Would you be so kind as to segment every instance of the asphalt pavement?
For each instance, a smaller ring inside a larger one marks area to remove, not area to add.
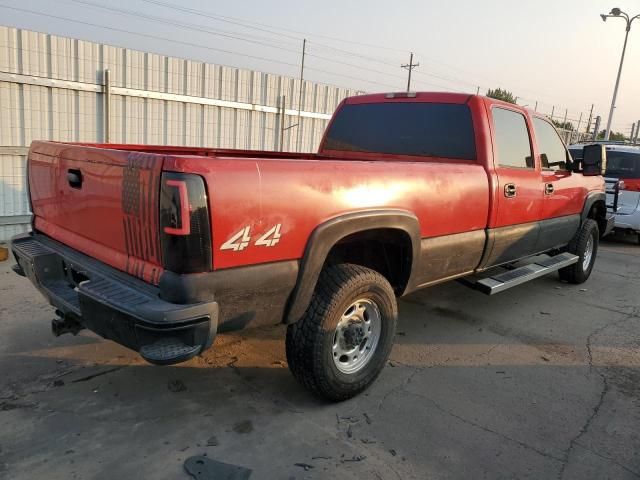
[[[583,479],[632,479],[640,476],[640,246],[621,240],[603,242],[593,275],[584,286],[560,283],[554,274],[488,298],[455,282],[417,292],[400,301],[399,330],[390,363],[370,390],[352,400],[334,405],[318,401],[301,388],[288,372],[284,351],[284,327],[273,327],[218,336],[213,349],[186,363],[168,368],[147,365],[136,354],[92,334],[55,338],[49,333],[53,310],[28,281],[10,272],[11,261],[0,262],[0,479],[190,479],[183,462],[197,455],[251,470],[251,479],[472,479],[481,478]]]

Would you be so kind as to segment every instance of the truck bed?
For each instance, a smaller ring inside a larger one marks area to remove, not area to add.
[[[76,145],[104,149],[146,153],[164,155],[176,155],[227,158],[275,159],[291,159],[314,160],[335,158],[334,156],[312,153],[302,153],[261,150],[253,150],[231,149],[196,147],[134,144],[115,144],[111,143],[107,144],[95,143],[72,143],[70,142],[66,145]]]

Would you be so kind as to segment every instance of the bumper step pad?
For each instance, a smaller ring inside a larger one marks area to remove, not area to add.
[[[163,338],[151,344],[145,345],[141,347],[139,352],[142,357],[147,361],[154,364],[161,365],[173,364],[179,362],[187,360],[198,354],[201,349],[201,345],[191,346],[185,344],[177,338],[168,337],[170,338]]]

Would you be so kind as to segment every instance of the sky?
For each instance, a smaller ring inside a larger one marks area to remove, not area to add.
[[[374,92],[406,89],[407,73],[399,65],[408,63],[411,50],[420,65],[413,70],[412,90],[447,90],[485,93],[488,88],[504,87],[518,97],[518,103],[537,109],[562,121],[566,112],[575,125],[582,112],[584,128],[592,105],[606,126],[625,33],[625,21],[615,17],[603,22],[599,15],[617,6],[632,16],[640,13],[640,0],[397,0],[393,3],[386,0],[225,0],[0,0],[0,24],[197,60],[298,77],[303,37],[308,40],[304,79]],[[640,17],[630,32],[612,129],[629,134],[633,122],[640,120]]]

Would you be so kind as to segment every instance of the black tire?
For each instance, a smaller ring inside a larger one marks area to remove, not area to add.
[[[289,368],[295,378],[316,396],[332,401],[340,401],[348,399],[363,391],[374,382],[386,364],[392,347],[397,321],[397,305],[393,289],[387,280],[377,272],[359,265],[347,264],[339,264],[326,268],[322,271],[309,307],[301,319],[288,327],[286,339],[286,352]],[[333,358],[332,350],[338,325],[343,315],[353,302],[360,299],[373,302],[379,313],[380,329],[377,344],[360,370],[352,373],[345,373],[339,370]]]
[[[583,283],[589,278],[596,260],[599,242],[599,230],[597,222],[591,219],[586,219],[580,229],[567,247],[567,251],[579,257],[578,262],[574,264],[559,270],[560,279],[575,284],[579,284]],[[584,261],[589,239],[593,240],[592,247],[591,259],[585,267]]]

